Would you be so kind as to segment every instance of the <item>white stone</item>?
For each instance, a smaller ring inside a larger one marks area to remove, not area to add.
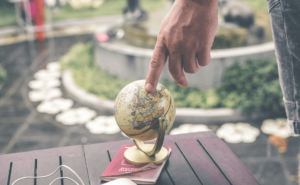
[[[34,80],[29,82],[28,86],[32,89],[40,90],[52,88],[57,87],[61,85],[61,82],[57,79],[52,79],[47,81],[39,80]]]
[[[47,80],[56,79],[60,77],[60,72],[54,71],[49,71],[45,69],[44,69],[42,70],[41,70],[36,73],[35,73],[34,77],[39,80]]]
[[[57,115],[56,118],[57,121],[63,123],[65,125],[74,125],[78,123],[76,112],[76,110],[75,109],[71,109],[71,110],[66,111]]]
[[[32,80],[34,81],[30,81],[28,84],[28,86],[32,89],[42,89],[44,85],[44,81],[36,80]]]
[[[200,124],[191,124],[185,123],[187,124],[180,125],[179,127],[175,128],[170,131],[170,135],[174,135],[181,134],[190,133],[206,131],[211,131],[206,125]]]
[[[229,143],[240,143],[242,140],[242,135],[240,134],[232,134],[230,135],[226,135],[224,138],[225,141]]]
[[[89,129],[90,132],[94,134],[115,134],[119,132],[120,132],[120,130],[115,120],[114,116],[99,116],[94,119],[95,120],[90,121],[85,125],[87,129]]]
[[[291,136],[291,131],[288,124],[287,120],[283,118],[280,118],[276,119],[267,119],[263,121],[261,128],[262,132],[266,134],[278,136],[283,138],[287,138]]]
[[[43,102],[37,106],[37,111],[42,113],[55,114],[59,112],[60,111],[57,107],[53,106],[53,103],[49,101],[45,101]]]
[[[59,62],[51,62],[47,64],[47,67],[48,71],[53,72],[60,72],[61,66]]]
[[[73,105],[73,101],[69,99],[57,98],[59,99],[47,100],[43,102],[39,105],[38,104],[37,109],[39,112],[51,114],[55,114],[61,111],[64,111],[70,109]]]
[[[122,39],[124,37],[125,33],[123,29],[119,29],[116,34],[116,36],[118,39]]]
[[[44,1],[47,6],[53,8],[56,4],[56,0],[46,0]]]
[[[83,108],[78,108],[77,110],[78,120],[79,124],[83,124],[90,120],[94,117],[95,117],[97,113],[96,112],[96,111],[90,109],[85,107],[81,107]]]
[[[52,98],[57,98],[62,96],[62,93],[60,89],[56,88],[54,88],[50,89],[38,90],[30,91],[28,95],[30,100],[34,102],[40,101],[54,99]]]
[[[254,142],[259,135],[260,133],[259,129],[256,128],[247,123],[239,123],[235,124],[231,123],[225,123],[217,130],[216,135],[220,138],[224,139],[226,142],[231,143],[240,143],[242,142],[246,143],[250,143]]]
[[[83,124],[89,121],[94,117],[97,115],[96,111],[90,109],[85,107],[80,107],[82,108],[70,109],[65,111],[57,115],[56,118],[57,121],[62,123],[66,125]]]

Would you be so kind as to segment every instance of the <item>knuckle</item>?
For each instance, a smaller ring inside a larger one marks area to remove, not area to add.
[[[185,69],[185,72],[192,74],[196,73],[198,70],[199,69],[193,68],[187,68],[189,69]]]
[[[201,64],[201,66],[204,66],[208,65],[211,59],[210,55],[204,59]]]
[[[160,68],[161,65],[159,61],[154,57],[152,57],[152,59],[150,63],[150,67],[153,68],[158,69],[156,68]]]
[[[180,76],[180,72],[176,69],[174,68],[170,68],[169,70],[173,77],[176,78]]]
[[[209,52],[207,53],[206,53],[198,58],[198,62],[200,66],[204,66],[208,65],[211,60],[211,57]]]
[[[179,51],[183,50],[186,46],[186,43],[183,41],[179,39],[177,39],[173,41],[173,46],[175,50],[175,51]]]
[[[175,57],[180,57],[178,53],[179,53],[177,49],[178,48],[176,48],[173,46],[175,48],[169,51],[169,55],[170,55],[173,60],[174,58]]]
[[[151,81],[155,81],[156,77],[154,74],[148,74],[147,79],[147,80]]]
[[[195,41],[191,41],[188,45],[190,49],[191,47],[191,49],[198,48],[199,47],[199,43]]]
[[[205,66],[209,64],[210,61],[203,61],[199,64],[202,66]]]
[[[157,39],[157,43],[162,42],[164,42],[165,38],[164,34],[162,33],[164,32],[160,32],[158,35]]]
[[[146,80],[148,82],[154,83],[154,84],[158,82],[159,76],[159,74],[155,73],[148,73]]]

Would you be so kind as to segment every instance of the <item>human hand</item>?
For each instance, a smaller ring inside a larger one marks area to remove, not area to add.
[[[218,19],[218,0],[177,0],[161,25],[153,55],[150,64],[148,73],[145,84],[145,88],[147,92],[153,92],[158,84],[159,77],[166,62],[168,55],[169,57],[169,70],[173,78],[179,86],[184,87],[188,86],[188,82],[184,72],[189,73],[196,73],[202,66],[206,66],[210,61],[210,52],[217,29]]]

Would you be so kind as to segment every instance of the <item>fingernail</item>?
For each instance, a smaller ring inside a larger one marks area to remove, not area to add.
[[[179,83],[177,84],[181,87],[186,87],[188,84],[185,82],[181,82],[179,85]]]
[[[148,83],[147,83],[145,87],[146,91],[151,91],[153,87],[152,84]]]

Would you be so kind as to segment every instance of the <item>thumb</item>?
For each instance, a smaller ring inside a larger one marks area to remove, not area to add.
[[[159,78],[163,68],[165,64],[167,59],[168,53],[167,47],[165,45],[162,41],[157,41],[152,58],[150,64],[147,76],[145,83],[145,90],[148,92],[154,92],[158,83]]]

